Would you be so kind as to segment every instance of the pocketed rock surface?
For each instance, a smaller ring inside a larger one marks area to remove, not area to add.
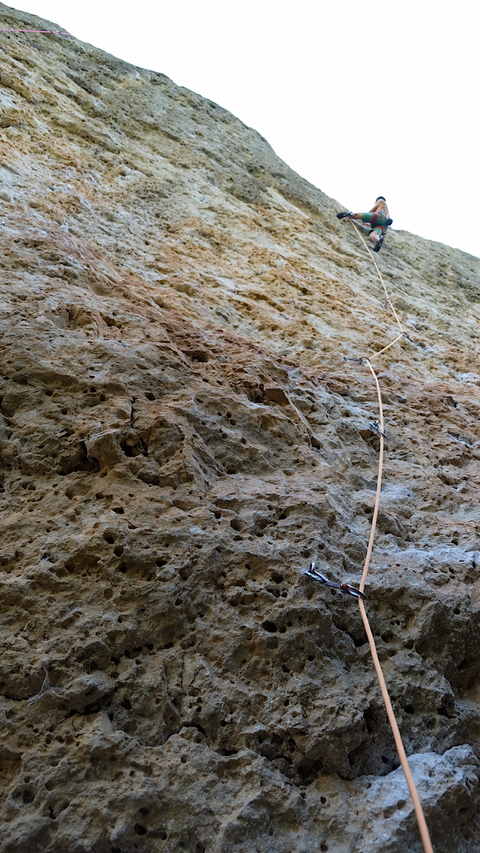
[[[375,494],[379,440],[369,423],[379,418],[375,386],[366,365],[349,361],[383,348],[399,333],[371,260],[350,224],[334,218],[341,206],[290,170],[258,134],[218,106],[157,73],[136,68],[72,38],[2,32],[0,63],[1,286],[0,455],[2,478],[0,717],[1,747],[1,850],[9,853],[416,853],[423,848],[383,707],[356,600],[317,585],[303,575],[312,559],[330,579],[357,585],[365,557]],[[480,260],[404,232],[391,231],[377,259],[407,336],[373,362],[380,376],[388,438],[378,534],[366,590],[368,612],[436,852],[480,852],[479,519],[480,387]],[[1,27],[60,29],[58,25],[0,6]]]

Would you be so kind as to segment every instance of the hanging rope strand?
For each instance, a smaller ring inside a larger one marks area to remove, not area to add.
[[[391,300],[378,266],[375,259],[358,227],[357,227],[352,219],[349,219],[354,229],[360,238],[375,267],[385,293],[387,301],[390,306],[401,334],[404,335],[404,330],[393,304]]]
[[[380,351],[376,352],[369,356],[369,359],[373,359],[387,351],[391,347],[401,339],[404,337],[404,334],[400,334],[390,343],[382,349]]]
[[[360,591],[363,593],[372,554],[379,508],[383,468],[384,446],[384,424],[383,407],[380,387],[377,376],[368,359],[366,359],[366,363],[373,377],[376,384],[379,407],[380,437],[380,445],[379,460],[375,501],[366,556],[359,587]]]
[[[394,738],[398,754],[413,803],[416,817],[425,853],[434,853],[422,806],[410,769],[399,729],[388,691],[376,648],[375,642],[363,601],[359,596],[358,600],[361,616],[367,636],[373,661],[390,725]]]
[[[434,853],[422,806],[407,759],[402,739],[378,656],[374,638],[362,598],[358,597],[359,609],[367,637],[374,666],[399,757],[413,804],[418,825],[425,853]],[[396,313],[378,267],[359,230],[352,221],[352,224],[362,240],[367,251],[372,258],[383,286],[386,296],[400,330],[400,335],[384,348],[369,358],[361,359],[369,368],[375,382],[379,407],[380,439],[379,459],[375,500],[369,539],[365,561],[359,586],[359,590],[363,593],[370,564],[375,537],[380,501],[384,456],[384,423],[383,404],[380,386],[377,375],[370,363],[370,359],[383,353],[404,336],[404,331],[401,323]]]

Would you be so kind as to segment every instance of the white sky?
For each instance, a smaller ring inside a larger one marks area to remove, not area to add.
[[[480,229],[478,221],[480,132],[478,46],[480,7],[471,0],[449,3],[436,0],[391,0],[383,3],[354,0],[195,0],[83,0],[78,4],[61,0],[19,0],[15,7],[54,21],[76,36],[134,64],[165,73],[175,81],[222,105],[262,134],[291,167],[350,210],[368,210],[378,195],[386,196],[396,226],[480,256]]]

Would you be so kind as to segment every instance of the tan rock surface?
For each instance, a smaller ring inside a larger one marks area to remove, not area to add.
[[[1,843],[4,853],[181,853],[311,853],[417,853],[421,846],[355,601],[315,586],[302,574],[312,559],[334,579],[357,583],[365,555],[378,461],[378,441],[368,423],[378,417],[375,389],[365,366],[343,361],[385,346],[397,333],[371,262],[350,225],[334,218],[340,206],[288,169],[261,137],[220,107],[153,72],[138,69],[75,40],[53,36],[2,34],[0,65],[1,287],[0,455],[2,482],[0,721],[3,792]],[[368,587],[368,610],[437,853],[479,852],[479,633],[480,261],[457,250],[393,230],[377,258],[409,336],[379,360],[388,436],[379,529]],[[39,27],[39,19],[0,5],[2,27]]]

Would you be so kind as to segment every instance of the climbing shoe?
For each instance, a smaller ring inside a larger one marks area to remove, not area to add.
[[[383,243],[384,239],[384,238],[383,234],[378,240],[373,248],[374,253],[375,252],[379,252]]]
[[[352,215],[352,211],[345,211],[337,214],[337,218],[339,219],[343,219],[344,218],[349,217]]]
[[[393,219],[389,218],[386,221],[386,223],[387,227],[391,226],[393,222]]]

